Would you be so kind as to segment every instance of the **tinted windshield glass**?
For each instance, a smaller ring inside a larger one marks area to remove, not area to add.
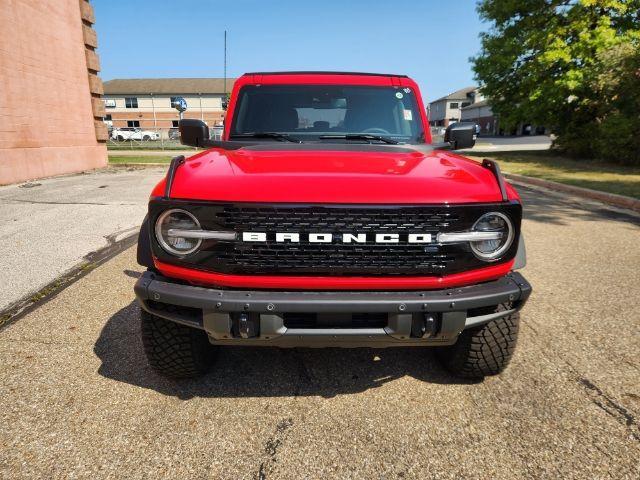
[[[268,86],[246,86],[240,92],[231,128],[231,136],[264,132],[275,132],[289,134],[304,141],[316,140],[325,135],[368,134],[388,137],[403,143],[424,143],[423,128],[414,92],[409,88],[355,86],[313,85],[284,85]]]

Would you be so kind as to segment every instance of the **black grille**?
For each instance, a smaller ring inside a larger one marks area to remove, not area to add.
[[[343,244],[338,236],[333,244],[287,243],[275,243],[272,239],[265,244],[241,243],[222,245],[218,247],[219,257],[225,263],[232,264],[245,271],[273,272],[277,270],[300,273],[335,272],[372,275],[387,275],[412,273],[419,271],[423,274],[439,274],[446,270],[448,264],[454,261],[453,256],[430,250],[423,245],[383,245],[374,243],[360,244]],[[226,230],[263,232],[336,233],[436,233],[452,226],[458,221],[458,215],[452,212],[410,208],[406,209],[323,207],[248,207],[226,206],[216,214],[216,222]]]
[[[398,246],[368,245],[364,244],[356,246],[339,244],[311,245],[272,244],[262,245],[228,245],[218,248],[220,260],[246,270],[264,270],[281,269],[301,271],[322,270],[329,272],[333,269],[346,270],[357,270],[374,274],[379,273],[385,274],[402,273],[416,269],[433,273],[439,273],[445,270],[448,263],[454,260],[453,256],[425,251],[425,247],[415,246]]]
[[[169,206],[189,209],[199,220],[203,229],[234,231],[240,236],[242,232],[266,232],[267,242],[205,242],[198,252],[179,260],[163,251],[158,245],[154,244],[154,252],[160,260],[187,265],[223,273],[258,275],[264,274],[340,276],[441,275],[459,272],[488,265],[475,257],[467,244],[408,244],[408,234],[433,234],[469,230],[483,212],[498,210],[510,214],[519,230],[520,208],[518,204],[451,206],[329,206],[184,203],[159,200],[151,203],[150,219],[154,219]],[[397,244],[381,244],[374,241],[375,233],[397,233],[401,241]],[[333,233],[333,243],[309,243],[305,237],[310,233]],[[275,233],[300,233],[300,243],[275,243]],[[342,243],[341,238],[344,233],[367,234],[367,243]],[[504,259],[512,258],[515,254],[515,246],[507,252]]]
[[[394,232],[410,231],[415,233],[436,232],[453,224],[459,220],[455,213],[444,211],[427,211],[423,209],[343,208],[276,208],[226,207],[216,216],[219,224],[230,230],[246,230],[267,231],[271,229],[282,231],[332,232],[336,231],[345,232],[356,231],[365,232],[369,231]]]

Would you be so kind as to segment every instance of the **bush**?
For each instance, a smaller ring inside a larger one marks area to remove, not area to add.
[[[594,142],[594,156],[608,161],[629,165],[640,165],[640,120],[637,113],[635,118],[630,118],[619,113],[615,113],[605,118],[599,126],[596,139]]]

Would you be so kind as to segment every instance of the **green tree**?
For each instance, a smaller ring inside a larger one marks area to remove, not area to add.
[[[597,103],[593,107],[597,110],[596,123],[596,134],[593,144],[593,152],[596,157],[620,163],[640,164],[640,49],[630,43],[623,43],[615,46],[602,52],[598,59],[598,71],[590,86],[596,94]]]
[[[556,145],[571,154],[588,157],[603,154],[605,139],[620,127],[624,133],[627,146],[639,111],[638,96],[640,78],[637,69],[640,44],[640,0],[482,0],[477,4],[480,17],[491,24],[489,31],[481,35],[481,53],[472,60],[476,76],[495,113],[499,115],[502,126],[508,129],[524,121],[549,126],[558,138]],[[634,161],[631,157],[622,159],[615,155],[617,161]]]

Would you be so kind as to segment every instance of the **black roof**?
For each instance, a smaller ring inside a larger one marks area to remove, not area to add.
[[[228,92],[232,88],[235,78],[228,78],[226,81],[222,78],[203,78],[151,78],[129,79],[112,79],[103,83],[105,95],[148,94],[211,94],[224,93],[226,88]]]
[[[374,76],[393,77],[397,77],[408,78],[408,75],[390,74],[375,73],[363,72],[354,72],[332,71],[276,71],[272,72],[248,72],[243,75],[285,75],[308,74],[316,74],[339,75],[351,75]]]
[[[454,99],[463,100],[468,97],[470,93],[471,93],[477,89],[477,87],[470,86],[472,87],[466,87],[432,101],[430,103],[438,102],[443,100],[447,100]]]

